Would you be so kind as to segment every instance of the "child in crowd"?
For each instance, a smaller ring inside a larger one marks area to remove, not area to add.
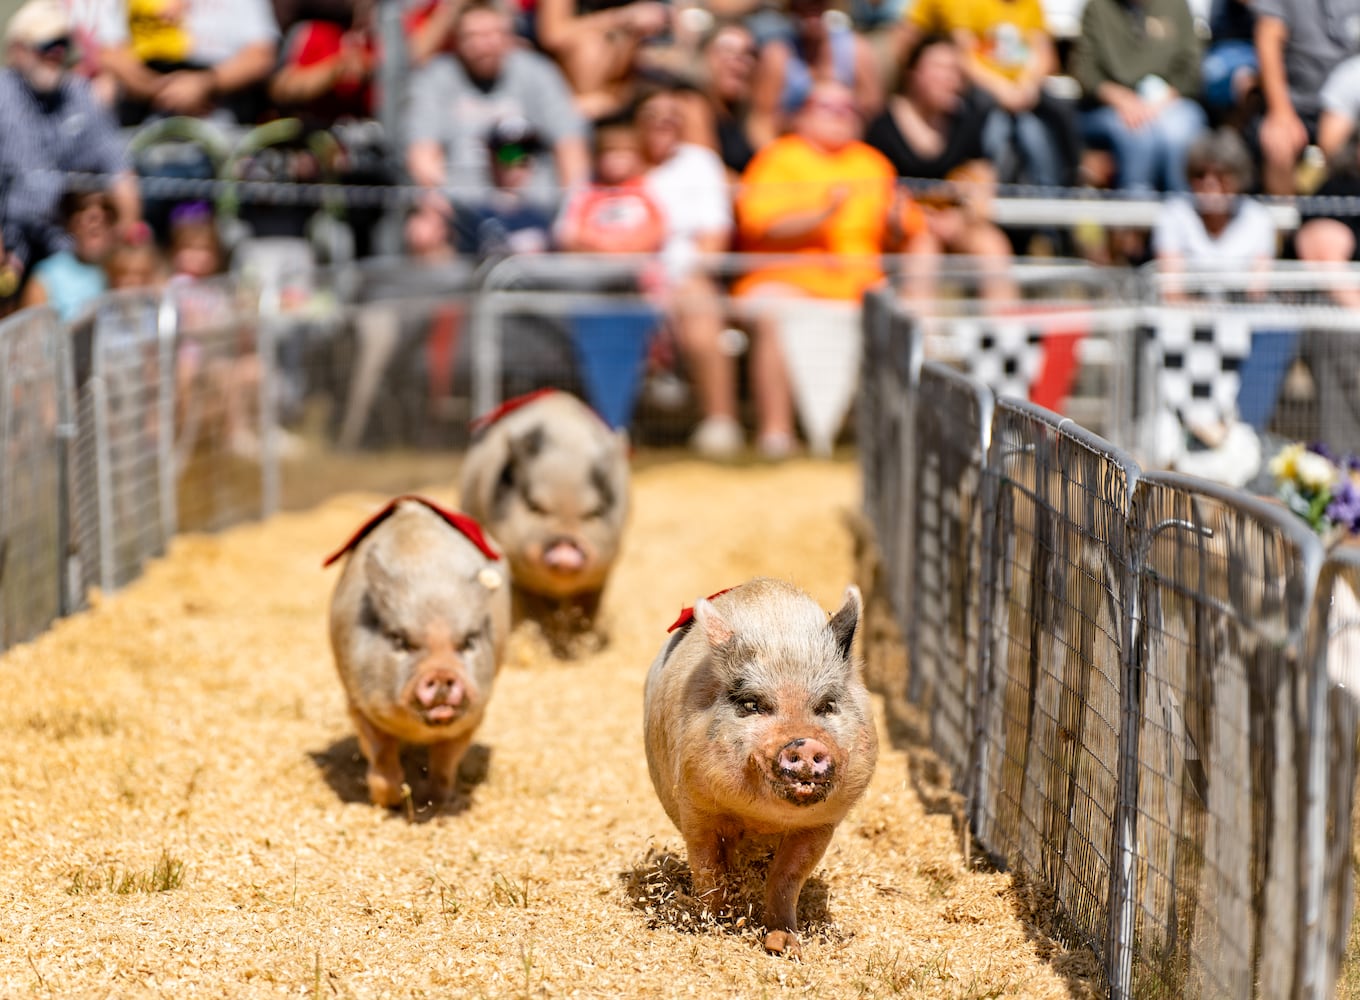
[[[111,290],[140,289],[152,289],[160,287],[163,280],[163,261],[154,243],[148,240],[136,243],[120,241],[113,248],[104,261],[104,269],[107,287]]]
[[[63,322],[70,322],[107,288],[103,263],[114,244],[114,207],[108,195],[101,191],[68,191],[60,198],[59,209],[64,226],[71,239],[71,248],[49,256],[36,265],[21,296],[21,306],[50,304]]]
[[[580,252],[645,254],[659,251],[665,239],[666,227],[664,213],[644,186],[643,177],[646,170],[640,135],[631,117],[616,115],[595,122],[593,133],[594,184],[575,193],[566,205],[557,226],[557,243],[564,250]]]

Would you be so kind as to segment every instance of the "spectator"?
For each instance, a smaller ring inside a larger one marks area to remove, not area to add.
[[[646,189],[643,178],[646,167],[636,126],[630,116],[616,116],[595,123],[593,130],[595,184],[577,191],[566,205],[557,230],[559,246],[565,250],[578,252],[651,254],[659,250],[666,235],[666,221],[661,209]]]
[[[880,253],[905,245],[910,252],[919,251],[925,224],[907,196],[895,193],[895,168],[881,153],[858,139],[861,127],[853,93],[841,83],[826,81],[813,84],[794,120],[794,131],[759,151],[744,175],[737,203],[741,247],[753,253],[825,255],[833,259],[765,265],[739,279],[733,293],[744,300],[811,298],[856,303],[866,290],[884,281]],[[775,320],[767,309],[758,309],[750,368],[758,425],[757,447],[764,458],[786,457],[794,448],[792,399]]]
[[[458,57],[439,55],[411,76],[407,160],[408,171],[417,185],[447,192],[456,204],[473,204],[485,198],[493,186],[485,137],[498,119],[516,117],[526,120],[545,144],[550,155],[537,157],[530,190],[541,200],[550,201],[558,187],[572,188],[587,180],[588,171],[584,123],[572,103],[569,89],[559,70],[543,56],[514,46],[509,18],[489,0],[468,0],[459,11],[454,28]]]
[[[1255,0],[1255,43],[1265,110],[1256,134],[1262,158],[1263,186],[1268,194],[1287,195],[1295,194],[1295,167],[1303,150],[1317,138],[1321,108],[1320,93],[1329,74],[1348,56],[1354,54],[1360,41],[1355,30],[1360,21],[1360,0]]]
[[[1211,43],[1202,63],[1202,79],[1204,102],[1214,120],[1242,128],[1248,122],[1252,96],[1259,93],[1259,65],[1254,44],[1255,16],[1248,0],[1212,0],[1209,23]]]
[[[71,248],[60,250],[35,265],[21,298],[22,307],[50,304],[63,322],[71,322],[105,290],[107,284],[103,264],[113,245],[115,217],[112,202],[104,192],[67,191],[60,200],[59,209],[63,224],[71,240]]]
[[[551,244],[552,215],[544,204],[530,196],[529,186],[534,173],[534,160],[543,154],[542,142],[524,119],[510,118],[495,123],[486,138],[493,188],[482,202],[461,207],[454,216],[457,250],[481,258],[492,255],[547,252]]]
[[[535,13],[536,41],[561,66],[583,113],[592,117],[600,117],[619,110],[627,100],[626,94],[641,47],[654,40],[664,40],[671,27],[671,10],[668,4],[649,0],[620,3],[616,0],[538,0]]]
[[[263,83],[275,66],[279,30],[267,0],[109,0],[102,8],[98,37],[101,62],[121,86],[120,117],[125,125],[138,125],[152,115],[220,116],[238,123],[255,123],[262,109]]]
[[[742,447],[742,431],[737,419],[736,364],[723,347],[723,317],[718,287],[711,276],[698,266],[697,255],[726,252],[730,245],[732,225],[731,204],[724,167],[712,149],[683,141],[684,110],[677,90],[662,87],[644,95],[635,112],[647,169],[646,188],[665,214],[667,231],[662,256],[673,298],[672,309],[676,337],[696,391],[702,418],[690,444],[704,456],[719,458],[733,455]]]
[[[1012,250],[1005,235],[990,220],[990,202],[995,186],[995,172],[985,157],[982,132],[986,117],[979,111],[980,94],[967,86],[957,45],[947,36],[935,34],[923,37],[904,60],[897,93],[890,97],[887,108],[866,128],[865,140],[884,155],[901,178],[961,181],[960,194],[937,194],[922,202],[928,229],[916,245],[924,252],[908,291],[914,296],[931,296],[931,265],[940,251],[985,258],[997,265],[990,270],[998,272],[1008,267]],[[995,298],[1009,294],[1008,289],[994,282],[986,286]]]
[[[763,46],[758,57],[750,114],[749,132],[757,149],[787,130],[793,115],[801,108],[814,83],[835,80],[852,89],[859,113],[867,118],[877,113],[884,99],[876,57],[868,41],[854,32],[845,14],[830,8],[830,0],[788,0],[794,29],[791,39],[775,38]]]
[[[1082,13],[1082,29],[1072,57],[1072,73],[1082,88],[1085,107],[1082,117],[1084,137],[1091,144],[1112,150],[1117,164],[1119,186],[1125,190],[1150,191],[1160,185],[1164,190],[1186,192],[1185,159],[1189,146],[1205,128],[1205,114],[1195,100],[1200,87],[1200,51],[1187,0],[1091,0]]]
[[[374,0],[360,0],[340,6],[349,8],[348,18],[340,22],[328,19],[300,20],[285,27],[280,56],[280,65],[269,81],[269,95],[272,101],[287,111],[323,127],[345,119],[371,118],[374,113],[373,87],[377,66],[377,43],[374,20]]]
[[[111,290],[158,288],[163,282],[163,261],[154,243],[147,238],[136,242],[118,241],[105,259],[106,286]]]
[[[682,95],[688,121],[686,132],[718,153],[730,175],[740,175],[756,151],[749,127],[749,110],[757,52],[753,34],[739,21],[716,22],[701,42],[703,77],[700,89]]]
[[[1058,64],[1054,43],[1046,27],[1041,0],[973,0],[953,3],[942,0],[920,0],[911,7],[910,23],[925,32],[950,35],[962,50],[967,77],[994,105],[988,113],[983,135],[984,148],[1003,179],[1050,186],[1071,184],[1079,156],[1079,142],[1073,108],[1047,93],[1043,83]]]
[[[1316,134],[1316,142],[1326,160],[1337,156],[1350,138],[1360,117],[1360,55],[1347,58],[1337,65],[1329,75],[1319,95],[1321,107]]]
[[[1301,261],[1317,264],[1338,266],[1360,261],[1360,214],[1324,215],[1309,212],[1303,215],[1294,240],[1296,254]],[[1353,133],[1333,159],[1331,173],[1316,193],[1318,197],[1353,199],[1360,198],[1360,137]],[[1347,282],[1338,282],[1330,289],[1332,298],[1340,305],[1353,309],[1360,309],[1360,289]]]
[[[29,0],[10,18],[5,30],[7,68],[0,72],[0,175],[10,184],[5,199],[3,242],[18,265],[26,265],[69,245],[69,238],[58,222],[57,207],[66,183],[60,172],[71,171],[110,175],[109,188],[120,232],[128,235],[140,227],[141,205],[137,184],[115,121],[95,97],[88,82],[69,73],[65,67],[71,44],[70,21],[60,0]]]
[[[1228,271],[1235,274],[1266,269],[1276,256],[1277,231],[1271,215],[1258,201],[1242,196],[1252,186],[1253,174],[1250,154],[1240,134],[1225,125],[1198,138],[1188,151],[1187,166],[1191,197],[1173,197],[1164,203],[1153,234],[1153,247],[1160,272],[1173,275],[1181,271]],[[1178,294],[1173,285],[1163,291]]]

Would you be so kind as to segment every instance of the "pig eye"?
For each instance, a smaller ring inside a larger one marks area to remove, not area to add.
[[[391,630],[386,633],[386,637],[394,648],[402,652],[409,652],[415,650],[415,646],[402,632],[395,630]]]
[[[530,512],[536,515],[543,516],[548,515],[548,510],[525,493],[523,498],[526,506]]]
[[[771,713],[771,707],[765,700],[753,695],[738,693],[734,693],[729,696],[736,709],[738,716],[748,716],[758,714],[767,714]]]
[[[465,637],[460,647],[460,651],[465,652],[469,652],[475,648],[479,643],[481,638],[480,633],[474,632]]]
[[[826,698],[815,707],[815,714],[821,715],[837,714],[839,709],[837,701],[833,698]]]

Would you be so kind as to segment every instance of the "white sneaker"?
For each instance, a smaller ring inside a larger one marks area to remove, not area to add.
[[[721,459],[732,458],[740,452],[744,445],[744,434],[738,421],[729,416],[711,416],[703,419],[690,438],[690,446],[702,456],[711,459]]]
[[[760,435],[757,444],[757,449],[761,458],[767,461],[776,462],[783,461],[793,456],[797,449],[797,443],[791,434],[784,433],[769,433]]]

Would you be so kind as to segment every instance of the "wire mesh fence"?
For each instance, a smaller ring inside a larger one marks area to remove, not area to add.
[[[28,639],[42,631],[66,609],[67,524],[63,516],[66,493],[66,447],[69,437],[69,386],[64,377],[69,365],[65,352],[65,332],[53,313],[43,308],[19,314],[0,323],[0,649]]]
[[[1136,864],[1130,881],[1132,988],[1135,995],[1169,997],[1203,995],[1289,997],[1301,968],[1299,912],[1305,866],[1320,863],[1302,844],[1309,763],[1311,718],[1302,642],[1321,559],[1320,545],[1303,523],[1283,509],[1198,481],[1155,475],[1143,479],[1134,502],[1133,526],[1142,551],[1138,562],[1137,687],[1127,692],[1137,721]]]
[[[870,412],[888,426],[860,432],[880,439],[866,450],[865,497],[895,489],[883,441],[909,441],[910,493],[896,509],[865,501],[889,540],[911,534],[910,565],[884,568],[889,579],[910,576],[914,598],[900,624],[909,639],[910,694],[929,710],[934,744],[966,794],[969,820],[982,848],[1048,890],[1068,936],[1096,952],[1113,997],[1298,997],[1331,995],[1345,951],[1351,904],[1352,810],[1357,757],[1355,688],[1360,675],[1360,560],[1343,552],[1322,572],[1322,545],[1303,523],[1285,509],[1220,485],[1175,474],[1144,474],[1130,456],[1062,417],[1027,402],[997,399],[979,485],[953,491],[938,471],[978,427],[961,417],[958,400],[988,392],[978,381],[928,363],[878,387]],[[903,437],[880,400],[911,397],[913,427]],[[865,371],[890,372],[884,337],[867,333]],[[941,698],[942,673],[965,684]],[[980,515],[981,532],[964,528]]]

